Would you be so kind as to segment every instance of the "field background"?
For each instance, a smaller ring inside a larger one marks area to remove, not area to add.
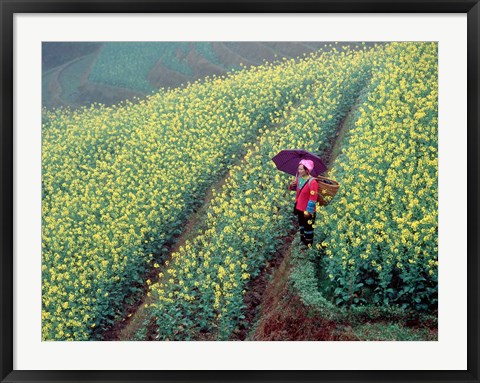
[[[233,70],[237,70],[245,66],[258,66],[267,61],[272,62],[295,58],[318,51],[330,51],[336,44],[332,42],[179,42],[164,43],[150,42],[135,43],[113,42],[44,42],[42,48],[42,105],[50,109],[65,106],[76,108],[94,103],[113,105],[129,99],[142,98],[161,88],[174,88],[214,75],[223,75]],[[352,47],[358,46],[357,42],[347,42],[341,44]],[[368,42],[365,46],[372,46],[380,43]]]

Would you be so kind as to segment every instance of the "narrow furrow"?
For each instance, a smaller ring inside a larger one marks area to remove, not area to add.
[[[239,332],[233,335],[232,340],[248,340],[252,341],[271,340],[279,340],[266,337],[266,334],[273,334],[272,329],[278,327],[278,317],[279,311],[283,311],[285,315],[289,315],[287,309],[278,310],[282,305],[282,299],[289,294],[288,289],[288,281],[291,264],[291,259],[292,253],[297,247],[294,241],[297,229],[294,229],[284,241],[284,245],[280,248],[278,253],[271,262],[267,263],[260,275],[250,281],[248,292],[245,297],[245,301],[247,305],[246,313],[249,324]],[[340,123],[330,145],[330,150],[325,153],[323,158],[324,162],[327,167],[327,173],[331,169],[336,158],[341,152],[341,145],[343,137],[347,134],[350,119],[358,106],[358,99]],[[296,340],[294,339],[281,339],[284,340]]]

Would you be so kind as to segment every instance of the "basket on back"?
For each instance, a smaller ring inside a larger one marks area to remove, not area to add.
[[[337,192],[339,187],[339,183],[326,177],[320,176],[313,177],[317,180],[318,186],[318,197],[317,201],[321,206],[325,206],[329,204]]]

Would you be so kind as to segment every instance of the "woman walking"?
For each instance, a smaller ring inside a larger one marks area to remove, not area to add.
[[[314,167],[313,161],[304,159],[299,162],[295,179],[289,186],[289,190],[295,190],[296,192],[294,210],[294,214],[298,217],[298,221],[300,230],[301,240],[305,246],[310,247],[313,245],[313,237],[314,233],[313,226],[316,216],[316,205],[318,194],[318,183],[310,174]]]

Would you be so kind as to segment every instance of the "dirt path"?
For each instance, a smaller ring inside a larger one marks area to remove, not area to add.
[[[60,81],[60,77],[65,70],[79,61],[84,59],[89,56],[93,55],[95,53],[89,53],[89,54],[77,57],[76,58],[61,65],[52,69],[44,74],[53,73],[52,79],[48,85],[51,96],[49,100],[50,104],[55,103],[58,105],[66,105],[66,102],[62,98],[63,89]]]
[[[233,339],[257,341],[262,340],[298,340],[325,339],[330,338],[331,324],[323,321],[319,322],[319,318],[312,318],[298,296],[292,296],[288,290],[288,283],[293,245],[296,229],[285,240],[284,245],[275,257],[276,263],[273,267],[269,265],[263,270],[260,276],[251,281],[247,296],[254,294],[254,299],[246,300],[247,306],[247,317],[250,323],[250,333],[246,334],[242,333],[243,338],[238,338],[235,333]],[[323,157],[327,170],[331,169],[336,158],[341,152],[342,141],[348,130],[347,128],[353,118],[353,111],[358,107],[358,99],[344,118],[339,124],[337,130],[330,143],[330,149]],[[250,307],[253,300],[255,304],[254,308]],[[252,318],[253,311],[257,314]],[[265,279],[271,280],[265,284]]]

